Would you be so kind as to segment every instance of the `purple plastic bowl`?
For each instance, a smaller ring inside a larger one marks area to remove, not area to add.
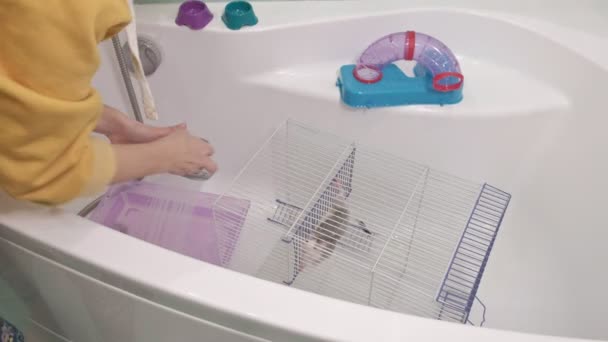
[[[186,26],[194,30],[199,30],[203,28],[213,19],[213,15],[205,3],[201,1],[195,0],[190,0],[181,4],[175,22],[179,26]]]

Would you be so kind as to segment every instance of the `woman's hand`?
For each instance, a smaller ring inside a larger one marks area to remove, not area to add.
[[[200,138],[191,135],[184,124],[170,127],[152,127],[130,119],[118,110],[105,106],[95,131],[107,136],[112,143],[117,161],[117,169],[112,183],[122,182],[160,173],[171,173],[176,175],[185,176],[195,175],[204,169],[211,175],[217,171],[217,165],[211,157],[214,152],[213,147],[207,142]]]
[[[213,148],[209,143],[198,137],[193,136],[184,128],[178,128],[167,136],[155,142],[157,143],[162,154],[166,156],[165,161],[167,162],[166,166],[167,172],[182,176],[187,176],[195,174],[204,169],[211,175],[217,171],[217,165],[211,158],[214,152]]]
[[[155,141],[166,136],[180,128],[185,128],[184,124],[168,127],[157,127],[149,126],[128,118],[125,114],[109,106],[105,106],[95,131],[107,136],[113,144],[123,144],[146,143]]]

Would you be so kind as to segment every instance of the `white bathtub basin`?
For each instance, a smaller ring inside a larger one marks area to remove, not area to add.
[[[11,287],[27,310],[28,332],[77,341],[166,341],[178,335],[180,340],[230,341],[237,340],[306,340],[377,341],[430,340],[548,340],[557,337],[608,339],[605,319],[608,315],[608,276],[602,271],[607,258],[603,195],[608,191],[604,177],[608,168],[604,81],[608,75],[608,23],[601,19],[608,11],[603,1],[566,2],[540,1],[533,6],[521,1],[499,4],[468,0],[457,5],[439,0],[398,2],[272,2],[254,3],[261,24],[239,32],[227,31],[220,19],[222,4],[211,4],[216,18],[204,31],[190,31],[173,25],[177,4],[140,6],[139,31],[157,41],[165,52],[162,65],[149,79],[158,104],[162,125],[186,121],[191,129],[214,143],[221,171],[205,184],[168,176],[150,177],[154,181],[195,190],[223,192],[251,154],[279,123],[288,117],[326,129],[468,179],[491,182],[514,195],[478,293],[488,308],[486,328],[463,326],[368,308],[288,288],[193,260],[99,226],[72,214],[87,202],[75,201],[62,210],[41,208],[4,198],[0,200],[0,275],[16,280]],[[383,34],[410,29],[428,33],[444,41],[459,57],[466,80],[463,103],[447,107],[418,106],[356,111],[341,105],[335,81],[340,65],[351,63],[365,47]],[[128,112],[128,106],[109,42],[102,50],[103,65],[95,82],[107,102]],[[481,319],[476,307],[472,318]]]

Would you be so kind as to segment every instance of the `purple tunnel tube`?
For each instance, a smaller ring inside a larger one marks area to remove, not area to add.
[[[438,91],[445,92],[459,89],[462,85],[464,79],[457,59],[448,47],[437,39],[425,34],[411,31],[390,34],[381,38],[369,46],[361,55],[353,72],[355,78],[359,81],[365,83],[376,83],[382,79],[382,70],[384,66],[398,60],[415,60],[426,68],[431,74],[433,78],[433,88]]]

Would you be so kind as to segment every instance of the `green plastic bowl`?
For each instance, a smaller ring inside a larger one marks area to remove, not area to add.
[[[225,10],[223,16],[222,14],[222,19],[228,28],[232,30],[238,30],[244,26],[253,26],[258,23],[258,19],[255,14],[252,6],[249,2],[245,1],[232,1],[225,6]]]

